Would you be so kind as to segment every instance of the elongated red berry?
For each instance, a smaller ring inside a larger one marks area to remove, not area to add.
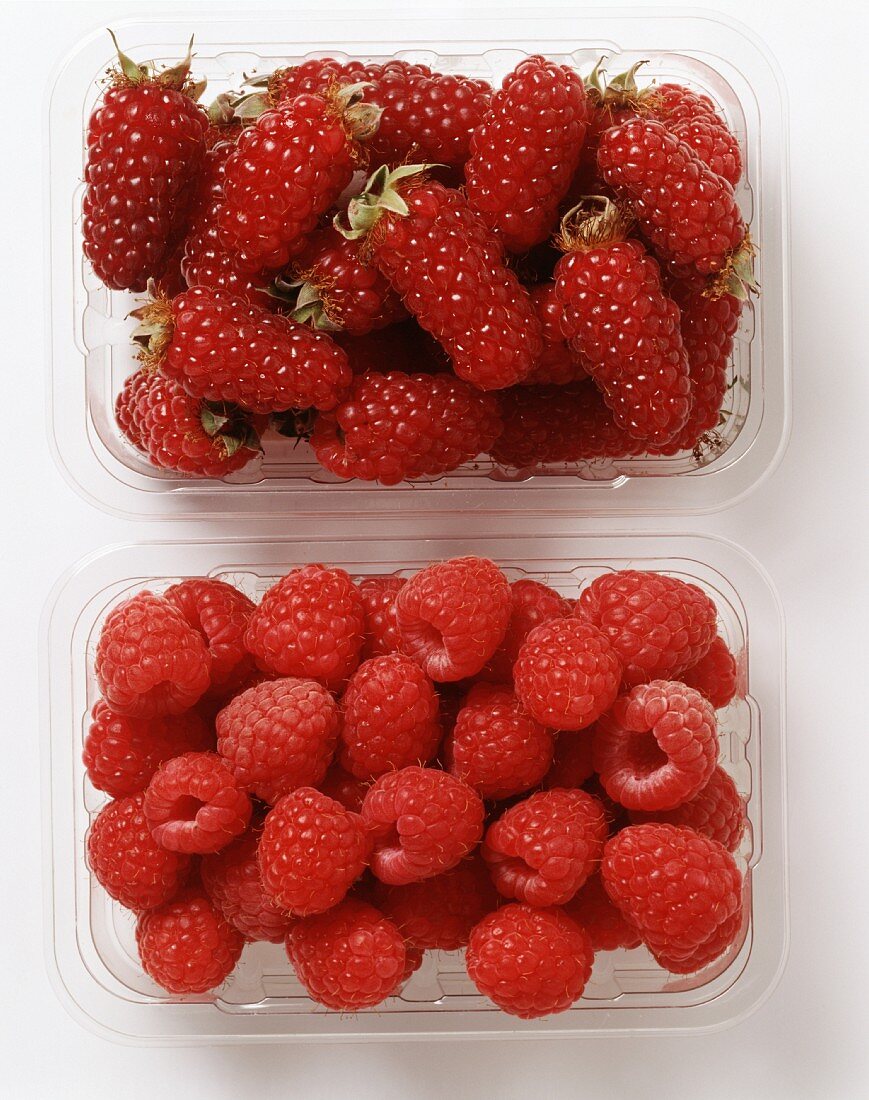
[[[535,308],[542,325],[544,344],[543,352],[532,370],[523,381],[523,385],[550,385],[564,386],[584,380],[588,377],[587,365],[582,356],[567,343],[561,328],[562,308],[554,282],[550,281],[539,285],[530,291]]]
[[[564,197],[580,157],[590,111],[582,78],[573,70],[537,55],[525,59],[506,77],[471,140],[471,156],[465,167],[466,191],[470,205],[492,229],[498,231],[509,251],[522,252],[547,238],[555,227],[558,205]]]
[[[649,86],[642,95],[643,107],[666,125],[673,134],[692,147],[701,160],[733,187],[738,183],[742,173],[742,157],[738,142],[709,97],[685,86],[670,82]]]

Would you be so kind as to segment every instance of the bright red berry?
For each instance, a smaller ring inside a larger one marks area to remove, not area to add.
[[[503,896],[538,906],[559,905],[569,900],[583,884],[599,863],[607,831],[603,808],[598,800],[584,791],[556,788],[546,791],[538,791],[510,808],[488,828],[481,849],[497,889]]]
[[[395,601],[398,593],[406,582],[404,578],[388,575],[365,577],[357,583],[365,613],[365,639],[362,651],[362,658],[367,659],[396,652],[400,649],[400,638],[395,610]]]
[[[676,681],[655,680],[635,687],[616,701],[609,713],[601,718],[595,726],[593,756],[595,768],[607,793],[629,810],[671,810],[697,795],[708,782],[714,770],[718,754],[717,724],[714,709],[700,693]]]
[[[157,843],[168,850],[198,854],[218,851],[244,832],[250,820],[252,803],[239,787],[231,771],[216,753],[185,753],[163,764],[153,776],[145,793],[144,808],[149,827]]]
[[[580,595],[578,614],[595,625],[606,635],[622,662],[624,683],[628,686],[654,679],[674,679],[693,666],[707,653],[716,635],[717,611],[711,599],[696,585],[658,573],[636,570],[623,570],[598,576]]]
[[[423,765],[434,757],[442,738],[438,714],[438,699],[431,681],[415,661],[401,654],[395,653],[364,661],[350,678],[341,701],[340,762],[351,774],[364,779],[374,778],[388,771],[414,764]]]
[[[556,737],[552,764],[540,784],[547,789],[556,787],[577,788],[586,782],[594,773],[592,757],[593,740],[592,729],[577,734],[567,730]]]
[[[736,660],[721,635],[716,635],[710,647],[702,658],[693,666],[681,673],[680,678],[685,684],[696,689],[707,698],[715,709],[720,709],[728,705],[740,692],[739,672]]]
[[[143,590],[111,610],[103,625],[97,647],[94,670],[103,697],[114,712],[134,717],[149,718],[171,714],[179,714],[193,706],[208,688],[210,679],[210,657],[201,635],[188,624],[178,610],[166,599]]]
[[[359,592],[345,571],[312,564],[291,571],[266,592],[250,621],[244,643],[262,668],[282,675],[317,679],[330,689],[338,689],[357,667],[365,630],[364,609]]]
[[[550,281],[539,285],[529,291],[542,326],[544,345],[543,352],[532,370],[523,381],[523,385],[550,385],[563,386],[584,380],[588,376],[587,365],[582,356],[568,345],[561,328],[562,307],[557,294],[555,283]]]
[[[115,798],[132,795],[144,789],[161,763],[184,752],[205,750],[213,746],[213,738],[203,719],[194,711],[152,718],[136,718],[115,714],[104,700],[98,700],[93,707],[91,723],[85,739],[82,755],[88,777],[93,786]]]
[[[674,809],[665,811],[649,812],[635,810],[630,813],[630,822],[637,824],[649,821],[659,821],[690,828],[721,843],[727,850],[733,852],[739,845],[745,828],[746,814],[745,804],[732,779],[721,767],[717,765],[708,781],[698,793]]]
[[[742,159],[738,141],[719,114],[711,99],[703,94],[673,82],[649,86],[643,95],[644,106],[676,136],[691,147],[700,159],[734,188],[742,176]]]
[[[564,198],[580,157],[590,111],[582,79],[574,70],[536,55],[525,59],[506,77],[471,140],[471,156],[465,167],[466,191],[470,205],[492,229],[499,233],[510,251],[521,252],[546,239],[554,229],[559,202]]]
[[[87,839],[87,860],[93,875],[110,896],[127,908],[139,911],[162,905],[176,895],[188,877],[191,865],[189,856],[161,848],[152,836],[143,811],[144,791],[110,802],[102,809],[90,828]]]
[[[567,1010],[580,998],[590,975],[593,961],[593,950],[587,933],[559,908],[539,908],[511,903],[484,917],[471,933],[466,955],[468,975],[479,990],[503,1011],[524,1019],[532,1019]]]
[[[162,988],[174,994],[204,993],[222,984],[231,973],[243,950],[244,940],[242,934],[225,919],[199,887],[193,887],[171,901],[140,915],[136,929],[136,939],[143,969]]]
[[[369,789],[363,802],[362,816],[373,839],[374,849],[371,858],[371,869],[377,878],[390,885],[402,885],[438,875],[457,865],[479,842],[483,830],[484,808],[479,796],[465,783],[446,773],[432,769],[411,766],[381,775]]]
[[[218,852],[204,856],[201,862],[201,876],[205,890],[216,908],[230,924],[240,932],[248,942],[264,941],[283,943],[292,919],[269,898],[264,890],[257,860],[257,834],[249,831]]]
[[[511,603],[511,614],[503,640],[486,666],[485,675],[494,682],[509,684],[513,678],[513,666],[523,642],[532,629],[541,623],[569,615],[571,608],[567,601],[549,586],[529,578],[523,578],[510,583]]]
[[[642,940],[637,930],[628,921],[606,892],[599,874],[593,874],[573,897],[564,906],[564,912],[588,933],[594,951],[610,951],[620,949],[632,949],[640,946]]]
[[[219,752],[229,767],[240,787],[271,803],[297,787],[317,785],[324,777],[334,754],[339,728],[338,708],[331,694],[317,681],[292,678],[281,678],[256,685],[233,698],[217,715],[216,724]]]
[[[392,371],[356,376],[346,398],[334,411],[318,416],[311,439],[316,458],[328,470],[344,478],[354,477],[389,485],[408,479],[447,473],[491,448],[502,428],[496,398],[447,373],[407,375]]]
[[[298,977],[312,999],[336,1011],[351,1012],[377,1005],[395,992],[404,980],[407,961],[405,942],[395,924],[371,905],[356,899],[346,899],[329,911],[294,922],[287,937],[287,953]]]
[[[534,628],[525,639],[514,666],[514,683],[517,696],[527,712],[551,729],[580,730],[590,725],[609,708],[617,696],[622,674],[619,658],[604,633],[591,624],[571,616],[550,621]]]
[[[512,603],[509,584],[500,569],[491,560],[475,557],[464,557],[430,565],[410,579],[396,597],[396,614],[404,652],[419,663],[432,679],[439,681],[456,681],[479,673],[502,642],[510,619]]]

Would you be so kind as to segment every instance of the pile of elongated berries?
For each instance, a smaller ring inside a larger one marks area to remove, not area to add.
[[[515,470],[591,460],[715,451],[739,314],[752,282],[752,244],[733,192],[743,172],[739,145],[709,98],[675,83],[637,87],[634,69],[606,84],[599,67],[584,81],[574,69],[537,55],[523,60],[495,91],[484,82],[396,59],[383,63],[318,59],[277,70],[245,96],[221,95],[208,110],[198,104],[189,61],[158,73],[123,56],[88,125],[83,222],[84,251],[107,287],[152,292],[137,313],[140,366],[117,397],[116,417],[124,436],[159,468],[219,479],[258,459],[264,432],[307,438],[320,465],[337,476],[389,483],[444,474],[482,455]]]
[[[582,996],[596,952],[645,946],[662,968],[680,975],[702,970],[738,942],[743,928],[743,883],[733,856],[743,834],[746,807],[719,759],[716,712],[740,692],[736,661],[718,632],[716,607],[700,588],[669,575],[633,570],[602,573],[572,599],[533,579],[509,580],[492,560],[466,557],[430,565],[411,576],[352,578],[341,569],[310,565],[294,569],[267,590],[258,605],[228,583],[208,577],[181,581],[158,595],[143,590],[108,613],[96,649],[94,673],[102,698],[95,704],[83,754],[90,783],[113,798],[94,819],[86,843],[91,873],[112,897],[134,912],[141,964],[154,981],[173,994],[202,994],[227,980],[248,941],[284,942],[291,966],[312,999],[337,1011],[373,1007],[399,991],[428,950],[464,950],[468,975],[480,992],[506,1012],[528,1019],[566,1010]]]

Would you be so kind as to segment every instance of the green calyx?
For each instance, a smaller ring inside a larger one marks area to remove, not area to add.
[[[740,246],[732,253],[723,269],[718,273],[710,285],[704,292],[705,296],[716,299],[728,294],[742,302],[747,301],[751,295],[759,293],[760,286],[754,274],[754,260],[757,250],[747,233]]]
[[[637,105],[642,95],[636,81],[636,72],[648,62],[644,60],[637,62],[626,71],[616,75],[609,82],[605,78],[606,70],[605,65],[607,58],[601,57],[585,81],[587,92],[595,105],[616,108],[623,108]]]
[[[330,317],[326,300],[327,290],[301,275],[297,278],[291,279],[280,276],[264,291],[271,297],[289,306],[288,316],[296,322],[309,324],[314,330],[329,332],[343,332],[342,326]]]
[[[193,55],[193,37],[191,37],[185,58],[174,66],[158,71],[153,62],[146,62],[140,65],[135,62],[121,50],[116,36],[112,30],[107,28],[118,55],[119,73],[115,76],[121,81],[133,85],[139,85],[147,83],[156,83],[183,91],[195,101],[199,99],[206,87],[206,81],[193,82],[190,78],[190,71]]]
[[[261,450],[260,440],[248,417],[236,407],[225,403],[215,402],[203,402],[200,417],[204,433],[217,444],[228,458],[244,448],[254,451]]]
[[[171,341],[174,329],[174,320],[172,312],[171,302],[166,295],[158,291],[154,280],[149,278],[147,286],[149,300],[129,314],[139,322],[132,335],[132,340],[140,348],[138,356],[145,366],[157,366]]]
[[[403,180],[420,176],[435,165],[421,164],[417,165],[404,165],[391,170],[385,165],[377,169],[369,179],[363,191],[350,200],[346,213],[346,226],[342,221],[342,213],[337,214],[333,221],[334,227],[347,239],[354,240],[366,236],[383,215],[388,212],[404,217],[408,215],[409,209],[397,186]]]
[[[564,252],[587,250],[625,239],[634,219],[631,213],[606,196],[592,195],[582,197],[577,204],[564,215],[559,232],[555,239],[556,246]]]

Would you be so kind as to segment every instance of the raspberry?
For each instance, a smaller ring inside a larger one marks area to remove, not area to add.
[[[698,691],[706,697],[715,709],[720,709],[728,705],[739,691],[739,676],[736,660],[721,635],[717,635],[705,655],[695,664],[681,673],[680,678],[684,683]]]
[[[746,228],[730,185],[703,162],[691,147],[668,130],[663,123],[650,118],[634,118],[605,132],[600,141],[598,163],[603,178],[629,201],[644,233],[663,260],[691,268],[702,274],[718,272],[731,265],[746,236]]]
[[[608,794],[630,810],[671,810],[692,798],[702,790],[714,771],[718,753],[717,726],[714,710],[706,699],[693,689],[674,681],[657,680],[637,686],[617,700],[609,713],[600,719],[595,728],[593,753],[594,765]]]
[[[340,902],[367,864],[371,846],[362,818],[344,808],[339,802],[309,787],[302,787],[280,799],[266,818],[258,849],[258,861],[265,892],[280,908],[297,916],[307,916],[325,911]]]
[[[510,683],[513,678],[513,666],[523,642],[532,629],[541,623],[570,614],[570,604],[548,585],[526,578],[511,582],[511,614],[503,640],[485,668],[486,676],[495,682]]]
[[[235,587],[219,580],[204,577],[185,580],[167,589],[164,595],[181,613],[187,622],[203,636],[211,659],[211,682],[207,695],[214,698],[224,698],[237,691],[253,671],[253,661],[244,648],[243,639],[247,624],[255,606],[252,601]]]
[[[605,634],[592,624],[568,617],[541,624],[530,632],[521,647],[514,668],[515,691],[522,705],[534,718],[553,729],[579,730],[588,726],[610,707],[617,695],[622,674],[621,663]]]
[[[405,479],[437,475],[453,470],[491,447],[502,429],[496,398],[449,374],[406,374],[394,371],[356,376],[346,399],[332,411],[318,417],[310,440],[319,463],[340,477],[354,477],[391,486]]]
[[[661,966],[673,973],[682,974],[696,973],[720,957],[737,939],[743,923],[743,913],[741,907],[726,921],[721,924],[717,930],[702,946],[691,952],[680,951],[670,954],[663,950],[653,950],[654,957]]]
[[[629,686],[655,679],[675,678],[698,662],[708,651],[716,634],[717,611],[710,598],[695,585],[658,573],[635,570],[623,570],[599,576],[580,595],[578,614],[598,627],[608,638],[622,662],[624,683]]]
[[[477,988],[503,1011],[524,1019],[531,1019],[567,1010],[580,998],[590,975],[593,961],[593,952],[588,934],[559,908],[537,908],[511,902],[487,916],[472,930],[466,954],[467,972]]]
[[[523,711],[511,689],[479,684],[468,694],[464,707],[459,711],[453,732],[445,744],[447,770],[467,783],[484,799],[504,799],[528,790],[539,784],[551,764],[553,749],[553,733]]]
[[[644,97],[647,105],[652,107],[654,116],[666,125],[670,132],[692,147],[697,156],[734,188],[742,176],[742,158],[738,142],[718,113],[712,101],[706,96],[678,84],[666,83],[646,89]]]
[[[424,764],[436,754],[441,738],[441,730],[438,718],[438,698],[430,680],[418,665],[408,657],[397,653],[371,659],[362,663],[350,679],[341,702],[340,763],[353,775],[363,779],[374,778],[388,771],[415,763]]]
[[[592,750],[593,744],[592,729],[578,735],[571,732],[564,732],[556,738],[552,765],[544,777],[541,785],[547,789],[558,787],[567,788],[578,788],[593,775]]]
[[[378,892],[378,906],[397,926],[409,945],[425,950],[454,951],[466,946],[472,929],[486,915],[497,907],[498,897],[482,859],[476,856],[464,860],[451,870],[443,874],[403,886],[382,886]]]
[[[511,596],[509,584],[500,569],[490,560],[476,557],[464,557],[429,565],[408,581],[396,597],[396,613],[403,651],[420,663],[429,676],[435,681],[456,681],[479,673],[504,639],[511,612]]]
[[[598,864],[607,832],[603,808],[597,799],[583,791],[558,788],[538,792],[510,808],[487,829],[481,853],[488,864],[495,886],[503,896],[538,906],[559,905],[569,900],[583,884]]]
[[[365,639],[362,651],[363,660],[396,652],[400,649],[400,638],[395,609],[395,601],[398,593],[406,582],[404,578],[392,576],[371,576],[357,582],[365,613]]]
[[[90,828],[87,839],[88,864],[95,878],[111,897],[127,908],[140,911],[162,905],[176,895],[189,874],[191,863],[189,856],[164,850],[153,838],[147,824],[143,808],[144,792],[110,802],[102,809]]]
[[[587,932],[595,952],[637,948],[642,942],[639,933],[625,918],[606,892],[599,874],[593,874],[573,897],[564,906],[564,912]]]
[[[156,909],[141,914],[136,926],[136,939],[143,970],[162,988],[174,994],[204,993],[222,984],[231,973],[241,954],[244,944],[243,935],[227,921],[199,888],[191,888],[182,895]]]
[[[312,564],[291,571],[267,591],[250,621],[244,643],[261,668],[286,676],[312,677],[331,689],[339,688],[358,665],[364,631],[364,608],[358,591],[345,571]]]
[[[562,308],[558,298],[555,283],[550,281],[539,285],[530,291],[531,298],[542,326],[544,346],[542,354],[532,370],[523,381],[523,385],[540,385],[549,384],[563,386],[584,380],[588,373],[584,359],[568,345],[561,331]]]
[[[254,686],[233,699],[217,716],[218,749],[241,788],[271,803],[297,787],[317,784],[323,779],[333,756],[338,737],[339,717],[337,705],[328,691],[314,680],[282,678]]]
[[[348,214],[353,234],[368,233],[367,244],[374,263],[400,295],[409,313],[442,344],[457,375],[482,390],[501,389],[523,380],[543,353],[541,325],[527,292],[503,262],[500,245],[459,192],[418,176],[405,179],[411,169],[404,167],[388,175],[385,170],[373,174],[365,191],[352,201]]]
[[[283,943],[292,920],[265,894],[257,860],[257,836],[252,832],[247,832],[219,852],[204,856],[201,863],[201,878],[207,893],[215,907],[231,925],[239,931],[248,942],[263,941]]]
[[[148,591],[142,591],[114,608],[106,617],[97,646],[94,669],[101,693],[110,707],[117,713],[133,717],[150,718],[171,714],[179,714],[193,706],[209,686],[210,658],[200,634],[190,627],[172,604]]]
[[[601,876],[607,893],[629,921],[638,928],[643,940],[656,957],[667,958],[665,965],[687,962],[691,968],[709,961],[703,948],[720,955],[739,932],[742,903],[741,877],[732,857],[721,844],[690,829],[661,823],[648,823],[628,827],[606,843],[601,868]]]
[[[156,842],[168,850],[192,853],[217,852],[246,829],[251,815],[251,805],[247,796],[239,788],[230,770],[216,753],[186,753],[163,764],[153,776],[145,793],[144,808],[146,819]]]
[[[746,819],[745,804],[732,779],[720,766],[716,766],[709,780],[698,793],[674,809],[652,813],[634,810],[630,815],[631,823],[638,824],[650,821],[658,821],[690,828],[717,841],[732,853],[738,848],[744,830]]]
[[[115,714],[103,700],[98,700],[93,707],[91,723],[84,743],[83,760],[90,781],[94,787],[116,798],[132,795],[144,789],[159,765],[165,761],[184,752],[211,748],[211,735],[205,723],[199,715],[191,711],[180,715],[141,719]]]
[[[390,885],[404,885],[443,873],[458,864],[479,842],[483,830],[484,810],[482,801],[468,785],[448,774],[432,769],[411,766],[381,775],[367,792],[361,814],[375,844],[370,867],[377,878]]]
[[[260,445],[249,414],[229,405],[205,402],[188,394],[183,387],[152,370],[141,368],[127,378],[116,400],[115,416],[122,433],[134,447],[145,454],[153,465],[197,477],[222,478],[248,465],[260,454]]]
[[[210,401],[234,403],[247,410],[259,413],[279,412],[294,408],[331,409],[339,402],[351,380],[351,372],[344,352],[329,336],[283,316],[274,315],[242,298],[219,288],[196,286],[173,299],[157,298],[135,312],[144,327],[137,338],[144,347],[141,356],[147,366],[157,366],[163,375],[181,385],[191,396]]]
[[[566,193],[580,157],[590,111],[582,78],[573,70],[536,55],[525,59],[506,77],[471,140],[471,156],[465,167],[466,191],[470,204],[490,227],[500,233],[509,251],[523,252],[552,234],[559,204]]]
[[[680,332],[678,306],[663,293],[659,266],[639,241],[626,239],[629,218],[608,198],[592,197],[570,211],[562,223],[560,245],[565,253],[556,266],[556,291],[563,310],[562,329],[572,348],[587,360],[589,372],[601,390],[618,427],[643,443],[661,446],[670,442],[686,424],[691,405],[688,359]]]
[[[338,763],[334,762],[318,785],[320,791],[355,813],[360,813],[364,799],[370,784],[367,780],[359,779],[347,772]]]
[[[190,97],[189,58],[176,67],[155,75],[144,66],[138,66],[119,51],[120,71],[110,73],[111,83],[88,123],[82,229],[85,253],[99,278],[110,288],[143,291],[149,277],[161,275],[187,218],[191,193],[201,169],[205,150],[206,114]]]
[[[313,1000],[337,1011],[355,1011],[379,1004],[396,991],[404,979],[407,960],[404,940],[394,923],[369,904],[355,899],[347,899],[327,912],[294,922],[287,937],[287,953],[299,979]]]

